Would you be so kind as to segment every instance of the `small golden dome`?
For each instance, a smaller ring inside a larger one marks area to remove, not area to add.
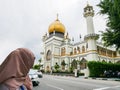
[[[58,16],[57,18],[54,22],[50,24],[49,29],[48,28],[49,33],[53,33],[55,31],[56,32],[65,33],[65,28],[63,24],[58,20]]]

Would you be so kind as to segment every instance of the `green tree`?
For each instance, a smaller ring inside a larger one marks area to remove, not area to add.
[[[65,66],[66,64],[64,60],[61,62],[61,65]]]
[[[40,58],[38,61],[40,65],[42,60],[42,59]]]
[[[42,69],[40,68],[44,66],[41,64],[42,60],[41,57],[38,61],[39,63],[39,67],[40,65],[39,69]]]
[[[77,69],[77,60],[74,59],[71,63],[71,67],[74,69],[72,70]]]
[[[54,67],[56,71],[57,72],[58,72],[60,67],[56,61],[56,65],[55,63]]]
[[[41,65],[37,64],[33,66],[33,69],[35,69],[39,70],[40,66]]]
[[[115,45],[116,49],[116,50],[120,49],[120,39],[119,41],[120,37],[120,0],[101,0],[99,4],[97,6],[101,8],[100,13],[100,14],[104,14],[102,15],[106,14],[107,16],[107,27],[109,28],[106,28],[106,31],[102,32],[102,40],[104,41],[104,45],[106,46],[110,46]]]
[[[63,70],[65,70],[65,66],[66,64],[64,59],[61,63],[62,69]]]
[[[38,61],[38,64],[34,65],[33,68],[34,69],[40,70],[40,69],[43,65],[41,63],[42,59],[41,61],[41,57]]]

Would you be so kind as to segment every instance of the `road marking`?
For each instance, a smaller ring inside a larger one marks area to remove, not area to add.
[[[120,87],[120,86],[113,86],[116,87]]]
[[[104,90],[110,88],[116,88],[120,87],[120,86],[114,86],[112,87],[106,87],[94,89],[92,90]]]
[[[92,89],[95,90],[102,90],[110,88],[111,87],[104,87],[104,88]]]
[[[63,80],[59,79],[55,79],[53,80],[64,81],[76,84],[82,84],[80,83],[84,84],[82,83],[86,84],[86,82],[82,82],[74,81],[64,80],[66,79]]]
[[[47,84],[47,86],[49,86],[60,90],[64,90],[64,89],[57,87],[53,85]]]

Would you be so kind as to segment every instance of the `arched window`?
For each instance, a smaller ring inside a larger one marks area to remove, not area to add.
[[[63,56],[63,48],[61,48],[61,56]]]
[[[88,43],[86,43],[86,51],[88,48]]]
[[[80,52],[80,47],[77,47],[78,55]]]
[[[64,59],[61,63],[62,69],[63,70],[65,70],[65,66],[66,64]]]
[[[115,63],[119,63],[120,65],[120,60]]]
[[[80,61],[80,69],[86,69],[87,65],[87,60],[85,58],[81,58],[83,59]]]
[[[116,57],[116,52],[113,52],[113,57]]]
[[[107,50],[107,55],[110,57],[112,57],[112,51],[111,50]]]
[[[64,56],[66,52],[66,51],[65,47],[61,49],[61,56]]]
[[[104,60],[102,60],[102,62],[107,62]]]
[[[100,50],[98,46],[97,45],[97,50],[98,54],[100,54]]]
[[[85,46],[82,46],[82,53],[85,53]]]
[[[50,60],[52,56],[51,51],[49,50],[47,51],[46,60]]]
[[[109,63],[112,63],[110,60]]]
[[[77,52],[75,47],[74,50],[74,54],[78,53]]]
[[[48,72],[50,72],[50,67],[48,65],[46,68],[47,73]]]

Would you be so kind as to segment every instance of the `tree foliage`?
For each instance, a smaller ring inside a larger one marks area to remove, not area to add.
[[[77,60],[74,59],[71,63],[71,67],[74,69],[77,69]]]
[[[66,64],[64,60],[61,62],[61,65],[65,66]]]
[[[106,14],[108,16],[107,19],[107,27],[109,28],[106,28],[106,31],[102,32],[102,40],[104,41],[104,45],[106,46],[110,46],[115,45],[116,49],[118,50],[120,47],[120,39],[119,41],[120,37],[120,0],[101,0],[99,4],[97,6],[101,8],[100,13],[100,14],[104,14],[102,15]]]
[[[33,69],[35,69],[39,70],[40,66],[41,65],[37,64],[33,66]]]
[[[33,69],[41,70],[39,69],[42,67],[44,66],[41,64],[42,59],[41,61],[41,58],[38,60],[39,64],[35,64],[33,67]]]
[[[58,72],[60,67],[56,61],[56,65],[55,63],[54,67],[56,71],[57,72]]]

